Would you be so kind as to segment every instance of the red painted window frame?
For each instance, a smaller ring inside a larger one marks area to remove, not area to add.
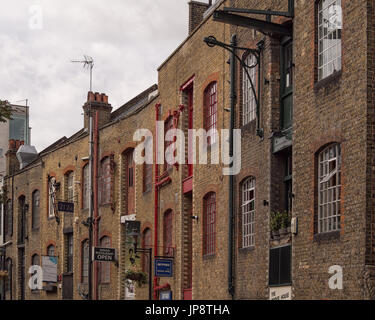
[[[100,169],[99,190],[99,203],[102,205],[107,204],[111,202],[111,185],[112,181],[111,166],[111,160],[109,156],[107,156],[102,159],[100,163]]]
[[[173,256],[173,210],[169,209],[164,213],[163,218],[163,252],[164,256]]]
[[[169,146],[174,142],[172,141],[166,141],[165,139],[164,146],[164,171],[167,171],[173,167],[171,164],[167,163],[166,155],[166,151]],[[169,130],[174,128],[173,123],[173,116],[171,115],[165,120],[164,127],[164,140],[166,136],[166,135]]]
[[[207,132],[212,129],[216,129],[217,128],[216,124],[217,124],[218,109],[217,92],[217,82],[213,80],[206,88],[204,92],[204,128]],[[217,141],[211,141],[211,137],[208,137],[207,142],[209,146]]]

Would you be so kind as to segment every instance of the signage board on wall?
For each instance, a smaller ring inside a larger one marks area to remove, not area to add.
[[[57,281],[57,257],[51,256],[42,256],[42,262],[43,278],[43,282],[51,282],[56,283]]]
[[[292,294],[292,287],[290,286],[286,286],[284,287],[273,287],[269,288],[269,299],[272,300],[291,300]]]

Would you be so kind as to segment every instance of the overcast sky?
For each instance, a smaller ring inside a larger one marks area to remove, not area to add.
[[[40,151],[63,136],[69,136],[83,127],[82,106],[87,98],[89,87],[89,71],[83,69],[81,65],[70,63],[71,59],[81,59],[84,54],[94,57],[93,90],[105,93],[109,96],[109,101],[115,109],[153,84],[157,82],[157,68],[187,36],[188,28],[188,0],[77,0],[73,1],[53,0],[1,0],[0,21],[0,98],[15,103],[19,100],[28,99],[30,107],[30,120],[32,144]]]

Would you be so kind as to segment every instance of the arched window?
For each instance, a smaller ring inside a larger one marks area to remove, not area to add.
[[[48,217],[50,218],[55,216],[55,185],[54,187],[56,180],[54,177],[50,177],[48,183]]]
[[[82,242],[81,251],[81,279],[82,283],[88,283],[88,279],[89,261],[89,240],[87,239]]]
[[[74,202],[74,172],[72,171],[68,172],[65,177],[66,183],[66,200],[69,202]]]
[[[146,228],[143,232],[142,237],[142,247],[146,249],[148,249],[152,247],[152,233],[150,228]],[[142,271],[147,273],[149,270],[149,268],[150,258],[148,253],[144,253],[142,256]]]
[[[13,267],[12,260],[11,258],[7,258],[6,261],[6,267],[5,265],[7,272],[8,270],[8,277],[6,281],[5,282],[5,290],[6,292],[11,291],[12,287],[12,275]]]
[[[241,188],[242,192],[241,193],[241,211],[242,233],[242,247],[245,248],[250,247],[255,245],[254,239],[255,235],[255,178],[247,178],[242,184]]]
[[[168,209],[164,214],[163,221],[163,241],[164,255],[167,256],[173,256],[173,246],[172,248],[173,242],[173,231],[172,210]]]
[[[212,129],[217,129],[217,82],[212,82],[212,83],[208,85],[204,92],[204,128],[207,132]],[[216,141],[215,135],[211,136],[208,136],[208,140],[207,141],[208,145],[214,144]]]
[[[32,259],[31,263],[34,267],[34,265],[39,266],[40,266],[40,258],[38,254],[34,254],[32,257]]]
[[[322,233],[336,231],[340,230],[341,226],[340,217],[341,219],[341,150],[340,145],[335,143],[328,146],[318,154],[318,215],[317,219],[318,227],[318,233]]]
[[[135,193],[134,178],[135,168],[133,156],[135,150],[131,149],[123,152],[123,180],[122,178],[124,188],[123,197],[124,202],[123,210],[125,214],[129,215],[135,213]]]
[[[47,248],[47,255],[53,257],[55,256],[55,246],[51,244],[51,246],[50,244]]]
[[[151,191],[152,187],[152,176],[153,164],[151,163],[146,163],[146,161],[143,165],[143,192],[146,192]],[[149,148],[150,146],[152,149],[152,139],[151,137],[147,137],[145,141],[145,148]],[[143,156],[145,156],[145,153],[143,153]]]
[[[38,229],[40,225],[40,194],[39,190],[35,190],[32,195],[32,228],[34,229]]]
[[[204,228],[203,235],[203,255],[210,255],[215,254],[216,246],[215,240],[216,234],[216,195],[214,192],[210,192],[204,197],[203,220],[203,225],[204,223],[203,230]]]
[[[341,57],[342,53],[341,49],[342,29],[342,13],[341,0],[320,0],[318,4],[318,58],[318,80],[322,80],[337,71],[341,70]]]
[[[82,178],[83,182],[82,185],[82,205],[83,209],[88,209],[89,207],[90,198],[89,181],[89,164],[87,164],[83,167]]]
[[[168,147],[174,142],[172,141],[166,141],[165,139],[164,146],[164,152],[165,156],[164,165],[164,169],[165,171],[171,168],[172,168],[172,166],[171,164],[167,162],[167,155],[169,159],[170,158],[174,155],[171,155],[169,149],[167,152]],[[173,116],[169,116],[164,125],[164,135],[166,136],[169,130],[173,129]]]
[[[22,245],[25,241],[27,234],[26,214],[26,200],[25,196],[20,196],[18,199],[18,243]]]
[[[99,279],[101,284],[106,284],[110,283],[110,276],[111,262],[99,262]],[[110,238],[107,236],[105,236],[100,239],[100,247],[105,248],[110,248]]]
[[[110,157],[106,157],[101,161],[100,166],[100,170],[99,191],[100,189],[99,196],[99,203],[102,204],[107,204],[111,202],[111,164]]]
[[[242,84],[242,125],[245,125],[250,122],[256,119],[256,101],[253,89],[252,88],[251,83],[247,74],[248,72],[255,90],[256,92],[256,82],[257,66],[252,68],[247,68],[247,73],[243,67],[242,75],[243,79]],[[250,67],[256,65],[257,61],[256,57],[252,54],[249,54],[245,59],[245,64]]]

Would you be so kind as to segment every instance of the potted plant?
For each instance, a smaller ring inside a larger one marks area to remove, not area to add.
[[[130,280],[137,282],[138,286],[141,287],[145,284],[147,283],[147,274],[143,272],[139,271],[128,270],[125,275],[125,279]]]
[[[279,236],[279,231],[281,224],[281,216],[280,212],[274,211],[272,212],[271,213],[270,225],[271,227],[271,234],[272,238],[278,238]]]

